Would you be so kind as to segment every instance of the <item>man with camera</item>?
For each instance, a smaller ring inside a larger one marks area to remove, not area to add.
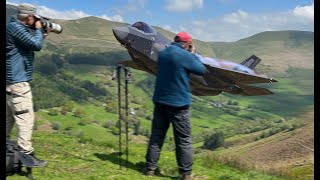
[[[189,74],[204,75],[206,69],[195,54],[195,48],[192,44],[192,38],[187,32],[180,32],[175,37],[173,43],[159,53],[157,64],[157,71],[155,89],[153,98],[154,108],[152,126],[152,131],[148,146],[146,157],[146,166],[143,171],[145,175],[154,175],[157,168],[157,163],[159,159],[161,149],[165,139],[166,133],[171,122],[173,126],[176,150],[176,157],[179,169],[179,172],[181,179],[187,180],[191,179],[192,166],[193,162],[193,151],[191,135],[190,110],[189,108],[191,104],[191,95],[189,87]]]
[[[24,4],[18,5],[18,11],[17,18],[13,17],[12,18],[6,28],[6,135],[8,140],[15,121],[17,125],[18,133],[17,145],[18,144],[22,153],[30,155],[34,162],[34,167],[44,167],[48,162],[39,159],[35,156],[34,149],[32,146],[31,140],[34,123],[34,112],[33,108],[32,95],[29,83],[32,79],[34,55],[34,51],[40,51],[42,47],[45,36],[50,32],[50,28],[43,29],[42,24],[40,21],[41,17],[36,12],[36,7],[30,4]]]

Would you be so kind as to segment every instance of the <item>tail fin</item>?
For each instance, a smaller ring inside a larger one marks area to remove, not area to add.
[[[251,56],[242,62],[239,64],[241,64],[251,69],[254,69],[257,64],[261,61],[261,59],[254,55]]]

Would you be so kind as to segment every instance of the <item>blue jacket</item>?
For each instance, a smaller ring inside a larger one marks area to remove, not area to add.
[[[29,26],[25,25],[15,18],[12,18],[6,28],[6,83],[11,84],[21,82],[27,82],[32,80],[33,67],[34,53],[33,51],[40,51],[42,47],[44,36],[44,31],[41,29],[36,29],[34,32],[34,36],[31,32]]]
[[[192,73],[198,75],[202,75],[206,72],[206,68],[200,61],[197,56],[194,55],[184,49],[181,44],[174,42],[169,46],[160,52],[157,63],[157,72],[155,88],[153,99],[154,102],[171,106],[176,107],[181,107],[187,105],[191,105],[191,95],[189,87],[189,74]]]

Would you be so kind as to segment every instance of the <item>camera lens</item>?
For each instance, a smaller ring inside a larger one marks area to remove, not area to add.
[[[58,34],[62,32],[62,30],[63,30],[61,25],[54,23],[51,22],[51,28],[53,31],[54,32]]]

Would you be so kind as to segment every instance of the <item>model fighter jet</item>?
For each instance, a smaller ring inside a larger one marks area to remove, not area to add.
[[[239,94],[245,96],[252,96],[273,94],[271,91],[265,88],[251,86],[248,84],[278,82],[275,80],[265,76],[256,74],[253,70],[256,65],[261,61],[257,56],[253,55],[241,63],[240,64],[224,60],[217,60],[212,58],[204,57],[198,53],[196,54],[207,69],[207,73],[203,76],[199,76],[194,74],[190,74],[190,88],[193,95],[202,96],[214,96],[224,92],[232,94]],[[171,41],[144,22],[137,22],[131,25],[122,27],[115,27],[112,29],[115,37],[127,50],[132,60],[121,61],[120,64],[129,67],[147,72],[156,76],[157,66],[157,58],[160,51],[170,45]]]

